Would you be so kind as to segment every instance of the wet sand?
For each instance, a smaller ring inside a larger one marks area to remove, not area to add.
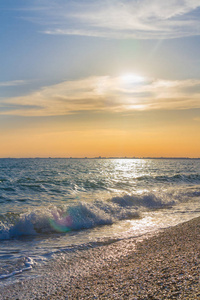
[[[84,272],[80,272],[75,275],[64,276],[56,281],[55,277],[39,280],[36,285],[33,281],[29,281],[22,284],[13,286],[13,290],[8,292],[5,289],[1,291],[0,299],[101,299],[173,299],[190,299],[188,300],[200,299],[200,283],[199,279],[200,269],[200,217],[187,222],[164,230],[142,241],[130,242],[132,243],[119,242],[103,247],[95,249],[91,249],[91,256],[94,252],[97,260]],[[116,250],[126,255],[122,256],[110,256],[111,258],[105,260],[106,253]],[[50,280],[55,283],[48,289],[48,283]],[[60,269],[57,275],[64,274],[64,269]],[[62,268],[68,268],[67,263],[62,265]]]

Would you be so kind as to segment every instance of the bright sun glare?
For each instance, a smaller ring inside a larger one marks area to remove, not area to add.
[[[125,74],[121,76],[120,77],[121,81],[127,84],[129,84],[140,83],[144,81],[144,77],[137,75],[138,74],[128,73],[130,74]]]

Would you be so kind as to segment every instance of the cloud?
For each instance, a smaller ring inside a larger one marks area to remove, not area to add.
[[[109,112],[113,113],[120,112],[128,112],[142,110],[176,110],[183,109],[200,108],[200,80],[193,80],[171,81],[167,80],[143,78],[134,75],[130,76],[113,77],[109,76],[101,76],[91,77],[83,79],[71,81],[65,81],[55,85],[47,86],[25,96],[19,97],[7,98],[0,101],[0,115],[6,115],[35,116],[54,116],[88,112]]]
[[[27,81],[23,80],[16,80],[12,81],[8,81],[0,82],[0,87],[5,87],[16,86],[23,85],[27,83]]]
[[[40,23],[44,28],[43,32],[47,34],[66,35],[80,35],[115,38],[159,39],[165,39],[195,35],[200,35],[200,4],[199,0],[170,0],[166,1],[154,0],[113,0],[91,1],[87,0],[67,1],[47,1],[49,2],[36,0],[32,13],[31,20]]]

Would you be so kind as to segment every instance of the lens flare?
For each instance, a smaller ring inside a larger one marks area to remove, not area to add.
[[[73,222],[72,217],[68,214],[67,213],[62,215],[60,215],[52,213],[53,217],[54,218],[49,219],[49,222],[51,226],[55,231],[60,232],[67,232],[71,231],[71,229]]]

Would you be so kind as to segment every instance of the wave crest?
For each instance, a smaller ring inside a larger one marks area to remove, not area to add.
[[[31,236],[41,234],[47,234],[59,232],[67,232],[73,230],[78,230],[87,229],[103,225],[109,225],[122,220],[126,220],[140,217],[141,211],[152,209],[161,209],[175,205],[179,200],[177,195],[161,193],[155,192],[114,197],[106,201],[98,200],[87,202],[80,201],[70,204],[57,207],[57,206],[42,207],[19,214],[13,214],[15,213],[0,216],[0,240],[16,238],[23,236]]]

